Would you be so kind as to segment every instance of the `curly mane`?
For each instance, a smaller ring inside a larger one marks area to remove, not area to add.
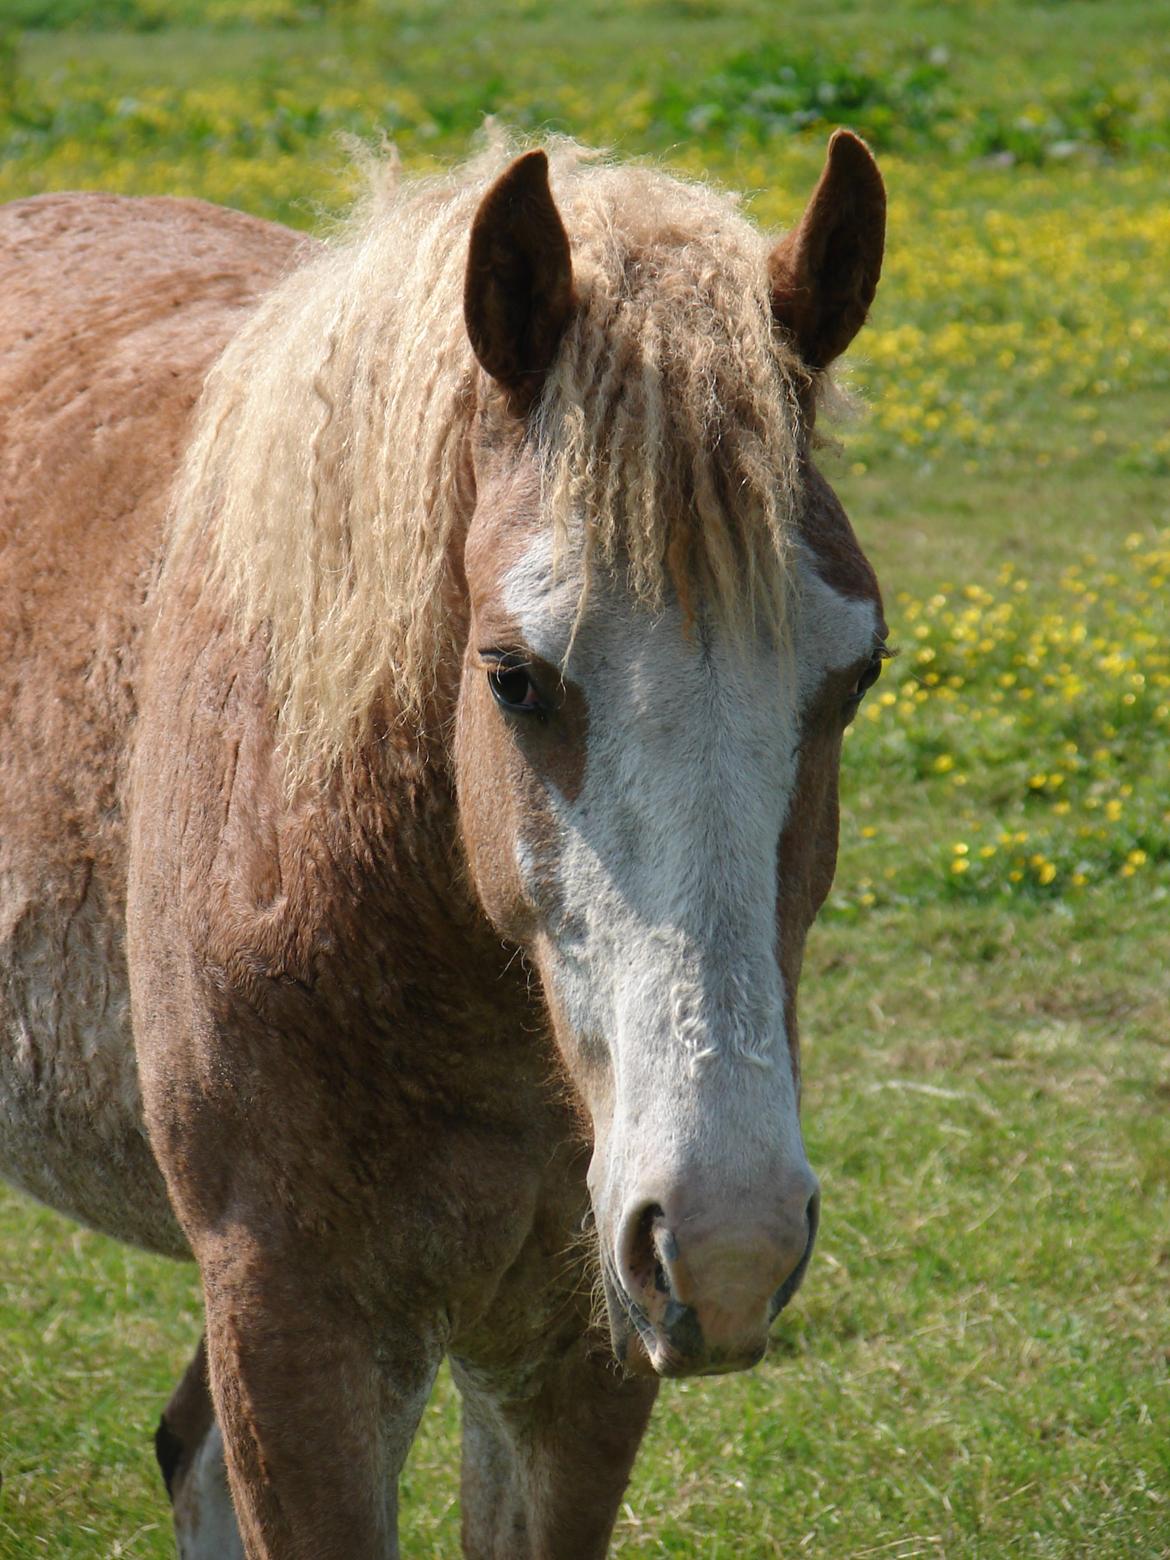
[[[392,161],[378,165],[354,216],[266,299],[227,348],[207,380],[175,496],[169,568],[196,543],[209,549],[212,579],[225,587],[247,630],[267,635],[272,690],[283,740],[296,768],[330,764],[354,742],[383,694],[407,715],[421,713],[440,673],[458,654],[449,560],[474,503],[468,452],[480,373],[463,326],[462,294],[469,230],[482,195],[518,148],[501,139],[463,167],[442,176],[404,180]],[[810,376],[773,322],[767,270],[770,241],[744,218],[732,197],[648,167],[610,164],[566,139],[549,145],[552,189],[570,238],[578,306],[533,417],[532,437],[545,471],[545,504],[558,541],[582,540],[584,593],[596,564],[623,568],[637,598],[657,605],[668,585],[734,623],[754,613],[783,624],[791,518],[799,491],[800,407]]]

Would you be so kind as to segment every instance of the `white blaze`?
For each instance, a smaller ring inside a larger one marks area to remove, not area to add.
[[[580,576],[561,562],[554,578],[550,539],[541,536],[507,576],[505,600],[533,652],[559,666],[572,640],[566,675],[583,689],[589,715],[583,788],[572,801],[550,784],[547,802],[558,824],[556,867],[560,914],[549,929],[552,984],[566,1020],[581,1043],[607,1049],[613,1076],[613,1119],[595,1121],[597,1144],[591,1181],[595,1205],[616,1207],[635,1194],[655,1200],[655,1185],[699,1163],[710,1168],[730,1194],[805,1161],[785,1029],[783,984],[777,957],[777,850],[796,782],[802,713],[829,670],[864,661],[874,648],[875,605],[844,597],[820,580],[807,558],[799,561],[789,649],[711,626],[685,631],[680,610],[671,603],[658,617],[631,602],[601,576],[591,583],[586,609],[574,635]],[[517,847],[521,873],[532,871],[532,853],[522,838]]]

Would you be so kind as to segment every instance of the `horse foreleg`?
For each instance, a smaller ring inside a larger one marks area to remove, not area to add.
[[[322,1258],[308,1267],[288,1253],[209,1254],[206,1248],[198,1251],[204,1278],[211,1385],[231,1489],[248,1560],[393,1560],[398,1555],[396,1482],[431,1387],[441,1351],[416,1333],[373,1336],[359,1307],[346,1301],[341,1283]]]
[[[605,1555],[621,1498],[657,1392],[657,1381],[621,1376],[599,1341],[582,1337],[521,1392],[512,1393],[506,1380],[495,1379],[453,1360],[453,1371],[463,1397],[462,1540],[467,1560],[598,1560]]]
[[[163,1412],[155,1437],[156,1456],[172,1503],[177,1548],[181,1560],[243,1560],[244,1552],[227,1482],[222,1437],[215,1419],[208,1382],[205,1338],[200,1340],[199,1348]]]

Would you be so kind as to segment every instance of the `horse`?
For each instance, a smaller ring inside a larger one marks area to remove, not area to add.
[[[810,1264],[820,1198],[801,1135],[796,995],[805,938],[835,872],[842,735],[888,654],[879,585],[815,457],[817,407],[873,300],[884,250],[885,188],[865,143],[838,130],[803,217],[775,242],[715,189],[563,143],[490,145],[453,172],[411,179],[383,161],[349,221],[324,240],[192,200],[45,194],[4,208],[0,230],[0,1171],[24,1192],[113,1237],[198,1264],[206,1331],[155,1432],[180,1552],[189,1560],[362,1560],[397,1555],[397,1476],[444,1356],[462,1397],[461,1543],[469,1557],[602,1557],[661,1379],[751,1368]]]

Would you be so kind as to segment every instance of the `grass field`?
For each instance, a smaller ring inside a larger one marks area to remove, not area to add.
[[[666,1389],[620,1519],[615,1552],[626,1557],[1170,1556],[1170,6],[1161,3],[925,4],[795,6],[788,0],[586,0],[572,15],[545,0],[309,5],[273,0],[0,0],[0,197],[66,187],[197,193],[306,226],[342,206],[353,183],[337,135],[393,134],[411,166],[462,155],[485,109],[527,129],[550,125],[744,188],[762,222],[784,225],[798,213],[833,123],[853,123],[879,148],[891,195],[890,255],[878,306],[849,369],[868,411],[839,427],[830,469],[885,583],[898,656],[849,737],[840,872],[804,973],[806,1132],[824,1187],[823,1235],[809,1279],[756,1373]],[[171,1539],[149,1434],[200,1325],[191,1272],[123,1250],[5,1193],[0,1198],[0,1556],[167,1556]],[[442,1384],[404,1480],[404,1553],[457,1554],[457,1404]]]

